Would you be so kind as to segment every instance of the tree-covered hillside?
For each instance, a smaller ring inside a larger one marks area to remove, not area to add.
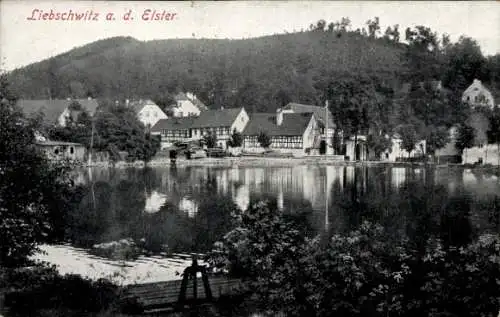
[[[114,38],[98,41],[44,61],[13,71],[10,76],[20,95],[25,98],[109,97],[114,98],[156,98],[160,95],[178,90],[190,90],[196,92],[208,105],[229,107],[237,105],[255,106],[257,110],[267,110],[290,100],[301,102],[316,102],[319,97],[313,83],[321,71],[333,71],[375,74],[387,81],[398,79],[405,71],[405,67],[401,61],[402,47],[352,32],[324,32],[316,30],[291,34],[284,34],[241,40],[189,39],[141,42],[130,38]]]

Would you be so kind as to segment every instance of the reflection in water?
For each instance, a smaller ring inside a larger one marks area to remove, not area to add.
[[[246,210],[251,203],[264,198],[275,202],[277,207],[292,215],[297,215],[306,212],[304,220],[313,233],[323,232],[326,226],[330,233],[339,232],[356,228],[362,221],[369,220],[381,223],[397,237],[404,235],[422,238],[435,231],[452,243],[462,243],[458,236],[471,236],[479,230],[498,230],[498,219],[490,215],[498,206],[500,187],[497,177],[478,175],[463,170],[411,168],[378,166],[300,166],[291,167],[223,168],[210,167],[160,168],[140,170],[134,169],[101,169],[83,170],[74,176],[78,183],[85,184],[84,195],[68,213],[67,239],[76,245],[86,247],[98,243],[128,238],[143,242],[147,249],[154,251],[185,252],[193,251],[204,252],[232,228],[231,215],[237,209]]]
[[[155,190],[146,198],[146,201],[144,210],[149,213],[154,213],[159,211],[160,209],[165,203],[167,199],[167,196]]]

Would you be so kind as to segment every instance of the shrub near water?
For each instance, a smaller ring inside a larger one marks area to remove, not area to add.
[[[262,309],[270,313],[283,312],[290,316],[487,316],[497,316],[500,306],[500,238],[496,235],[482,235],[477,241],[462,247],[444,246],[438,238],[432,237],[426,240],[425,244],[415,244],[408,239],[396,240],[387,235],[383,227],[364,222],[359,229],[346,235],[335,235],[325,243],[320,238],[312,239],[305,238],[296,223],[285,220],[278,210],[259,203],[236,217],[237,227],[224,237],[224,253],[211,256],[212,263],[226,265],[231,273],[243,278]]]
[[[10,271],[5,278],[5,282],[10,287],[12,291],[6,294],[5,303],[12,311],[32,311],[40,309],[63,308],[85,311],[91,311],[95,312],[104,310],[112,307],[118,300],[119,288],[103,278],[95,282],[77,275],[59,275],[54,267],[38,266],[28,269]]]

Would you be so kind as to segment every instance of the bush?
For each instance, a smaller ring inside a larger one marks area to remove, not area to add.
[[[213,265],[226,268],[233,275],[243,278],[248,288],[257,299],[259,306],[271,313],[283,312],[289,316],[497,316],[500,305],[500,237],[496,235],[484,235],[471,244],[460,247],[445,245],[438,237],[429,237],[423,244],[415,243],[407,239],[397,240],[388,235],[383,227],[366,222],[358,229],[345,235],[335,235],[327,241],[318,237],[313,239],[305,238],[298,223],[288,220],[277,208],[261,203],[236,216],[236,228],[225,236],[222,249],[211,254],[209,259]]]
[[[93,281],[82,277],[78,275],[59,275],[54,267],[38,266],[28,269],[10,271],[7,275],[6,281],[10,288],[10,292],[5,295],[5,305],[14,311],[32,311],[41,309],[62,308],[62,307],[75,310],[96,312],[111,308],[118,303],[119,293],[120,289],[109,281],[104,279]]]

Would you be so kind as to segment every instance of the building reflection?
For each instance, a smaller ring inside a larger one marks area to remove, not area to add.
[[[148,213],[155,213],[159,211],[161,207],[166,203],[167,197],[166,195],[154,190],[151,194],[146,197],[146,201],[144,210]]]

